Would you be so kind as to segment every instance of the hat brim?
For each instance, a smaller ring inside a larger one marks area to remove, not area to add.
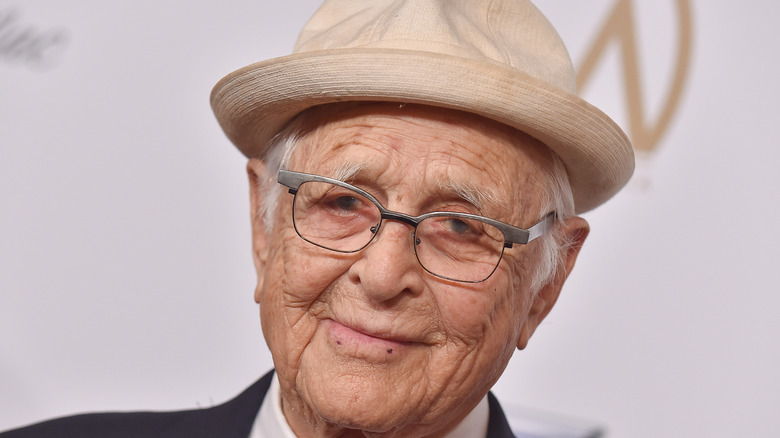
[[[566,166],[578,214],[595,208],[611,197],[627,183],[634,169],[633,149],[625,133],[605,114],[579,97],[509,67],[436,53],[390,49],[361,49],[327,50],[294,54],[249,65],[226,76],[212,89],[211,104],[218,121],[229,139],[248,157],[262,157],[269,140],[300,112],[317,105],[345,101],[384,101],[425,104],[475,113],[521,130],[543,142],[559,156]]]

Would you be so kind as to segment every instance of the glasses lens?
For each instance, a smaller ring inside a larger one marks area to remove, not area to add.
[[[458,281],[479,282],[488,278],[494,271],[502,256],[504,245],[504,234],[495,227],[479,220],[454,216],[435,216],[424,219],[418,226],[416,234],[417,240],[416,251],[418,259],[423,267],[434,275]]]
[[[294,201],[293,218],[295,229],[302,238],[316,245],[329,249],[342,252],[355,252],[366,246],[372,239],[381,219],[381,213],[373,202],[353,190],[329,183],[310,181],[300,185]]]

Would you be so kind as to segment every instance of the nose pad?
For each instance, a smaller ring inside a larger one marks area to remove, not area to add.
[[[381,223],[371,227],[370,230],[374,235],[373,242],[376,242],[384,236],[379,235],[380,231],[384,234],[389,234],[384,238],[397,240],[401,236],[403,231],[392,229],[397,226],[392,224],[397,224],[402,227],[410,226],[404,222],[391,219],[385,219]],[[413,226],[409,232],[409,236],[414,240],[415,230]]]
[[[391,223],[396,223],[402,226],[406,225],[406,226],[410,227],[409,236],[412,241],[412,246],[411,248],[413,252],[416,252],[416,246],[420,244],[421,240],[416,237],[416,226],[407,222],[403,220],[399,220],[394,218],[384,218],[380,223],[374,226],[370,227],[369,231],[373,234],[372,243],[382,236],[378,236],[380,229],[387,229]]]
[[[379,232],[380,226],[383,223],[381,222],[375,225],[374,225],[369,228],[370,233],[373,235],[372,239],[372,243],[377,237],[377,233]],[[416,237],[416,227],[412,227],[412,228],[409,234],[412,239],[414,246],[419,245],[422,241]],[[403,224],[407,223],[405,221],[397,220],[391,218],[389,219],[385,219],[382,221],[393,222],[397,222]]]

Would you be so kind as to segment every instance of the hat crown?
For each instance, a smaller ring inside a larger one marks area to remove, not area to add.
[[[524,73],[571,93],[575,92],[576,78],[569,55],[561,38],[549,22],[535,6],[526,0],[327,0],[312,17],[301,32],[295,47],[295,53],[340,49],[391,49],[434,53],[502,65]]]
[[[298,114],[312,107],[335,102],[366,101],[406,102],[464,111],[486,117],[527,133],[542,142],[561,158],[567,170],[577,213],[591,210],[606,201],[625,185],[633,172],[634,158],[630,140],[612,119],[574,93],[576,80],[570,58],[558,34],[544,16],[527,0],[326,0],[300,33],[294,54],[252,64],[229,74],[216,85],[211,96],[212,107],[226,134],[246,156],[263,157],[272,138]]]

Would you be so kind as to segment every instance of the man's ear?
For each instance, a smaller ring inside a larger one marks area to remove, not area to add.
[[[552,309],[568,276],[573,268],[577,257],[582,246],[590,231],[588,223],[582,217],[573,217],[565,220],[559,231],[558,239],[559,245],[563,244],[559,250],[562,251],[560,264],[552,279],[540,289],[532,299],[529,312],[522,328],[518,341],[517,348],[522,350],[526,347],[530,338],[535,330]]]
[[[247,170],[249,182],[250,194],[250,213],[252,233],[252,249],[253,259],[257,274],[258,280],[257,286],[255,292],[255,301],[259,303],[264,277],[264,270],[268,255],[268,244],[265,220],[261,207],[263,201],[264,193],[262,189],[262,184],[266,169],[264,162],[256,158],[251,158],[247,164]]]

